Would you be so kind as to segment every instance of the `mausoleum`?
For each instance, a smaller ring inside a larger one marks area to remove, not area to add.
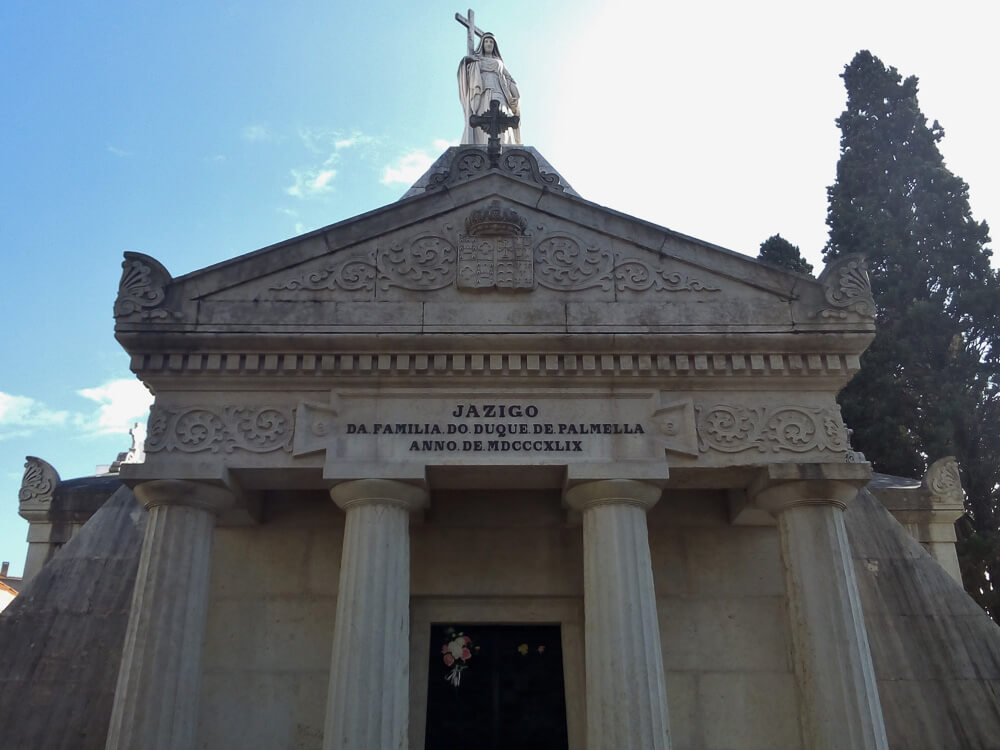
[[[61,707],[48,747],[171,748],[413,750],[467,747],[588,750],[988,748],[1000,743],[1000,634],[956,582],[953,523],[963,501],[954,461],[938,462],[924,481],[877,476],[852,446],[835,400],[873,336],[873,303],[863,257],[841,258],[813,279],[586,201],[533,147],[471,144],[449,148],[399,202],[177,278],[153,257],[126,252],[115,310],[115,331],[137,377],[155,394],[143,461],[120,466],[121,490],[63,534],[68,538],[0,621],[12,638],[43,618],[86,617],[71,606],[42,608],[43,594],[99,559],[117,561],[92,581],[91,601],[107,601],[105,627],[73,629],[81,670],[95,652],[104,658],[78,681],[98,715],[72,746],[75,695],[41,695],[37,662],[8,677],[33,709]],[[51,530],[58,477],[40,461],[21,496],[39,544]]]

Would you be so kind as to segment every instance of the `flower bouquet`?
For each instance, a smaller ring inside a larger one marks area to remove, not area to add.
[[[445,666],[451,669],[445,677],[455,688],[460,685],[462,672],[468,667],[468,663],[472,657],[471,647],[473,639],[459,632],[449,641],[442,646],[442,653]]]

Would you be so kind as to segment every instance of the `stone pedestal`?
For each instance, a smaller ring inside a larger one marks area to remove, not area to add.
[[[670,744],[666,690],[645,512],[657,502],[662,491],[654,485],[632,480],[599,480],[575,486],[566,492],[566,503],[583,514],[584,535],[585,632],[587,707],[587,746],[589,750],[669,750]]]
[[[777,517],[785,576],[796,674],[800,688],[804,746],[813,750],[886,750],[888,746],[863,614],[844,521],[844,510],[865,480],[803,479],[788,481],[763,480],[753,490],[757,504]]]
[[[428,493],[419,487],[392,480],[369,479],[340,483],[331,492],[332,500],[347,513],[341,564],[323,746],[324,750],[400,750],[408,747],[409,689],[409,595],[410,585],[409,512],[426,506]]]
[[[195,746],[201,675],[201,653],[207,612],[213,532],[216,514],[232,504],[234,497],[226,488],[195,482],[176,480],[156,480],[135,486],[135,494],[149,512],[124,646],[106,747],[110,750],[191,750]]]

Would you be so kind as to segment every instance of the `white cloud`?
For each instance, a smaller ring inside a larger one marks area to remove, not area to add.
[[[441,153],[450,146],[458,145],[456,141],[450,141],[443,139],[434,139],[433,144],[433,154],[429,154],[426,149],[415,149],[405,154],[394,163],[385,167],[380,182],[385,185],[402,184],[409,186],[418,180],[431,166]]]
[[[132,379],[117,379],[93,388],[78,390],[77,394],[99,404],[98,410],[90,415],[81,415],[78,424],[89,432],[101,434],[127,434],[134,422],[144,420],[154,398],[140,381]]]
[[[206,156],[205,160],[212,163],[220,163],[226,161],[226,156],[223,154],[213,154],[215,155]]]
[[[379,138],[365,134],[359,131],[346,132],[332,129],[314,128],[302,128],[297,132],[303,144],[310,150],[316,153],[328,153],[378,143]]]
[[[336,170],[328,168],[331,160],[327,160],[324,164],[317,168],[304,170],[291,169],[292,184],[285,188],[285,192],[293,197],[304,198],[314,197],[331,191],[333,186],[330,184],[336,175]]]
[[[23,436],[41,428],[64,425],[70,421],[70,412],[62,410],[52,410],[33,398],[0,392],[0,439]]]
[[[106,146],[108,152],[116,156],[121,157],[128,157],[132,155],[131,152],[118,148],[108,143]]]
[[[311,182],[310,186],[311,190],[320,191],[327,189],[330,181],[336,174],[336,170],[329,169],[320,171]]]
[[[243,139],[249,142],[257,142],[271,140],[273,136],[270,130],[266,125],[260,124],[254,124],[243,127],[242,134]]]
[[[336,150],[340,150],[366,144],[374,143],[376,139],[370,136],[355,132],[351,136],[335,140],[334,147]]]

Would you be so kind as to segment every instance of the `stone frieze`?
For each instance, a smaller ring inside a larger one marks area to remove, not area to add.
[[[847,431],[837,408],[813,408],[794,405],[771,407],[751,407],[726,404],[700,404],[695,407],[699,450],[703,453],[714,451],[733,453],[756,451],[760,453],[779,453],[783,452],[802,453],[813,451],[849,452],[850,448]]]
[[[290,451],[294,430],[294,410],[283,407],[204,407],[198,406],[172,409],[154,405],[149,420],[145,450],[147,454],[176,451],[183,453],[232,453],[237,450],[255,453],[266,453],[274,451]]]

